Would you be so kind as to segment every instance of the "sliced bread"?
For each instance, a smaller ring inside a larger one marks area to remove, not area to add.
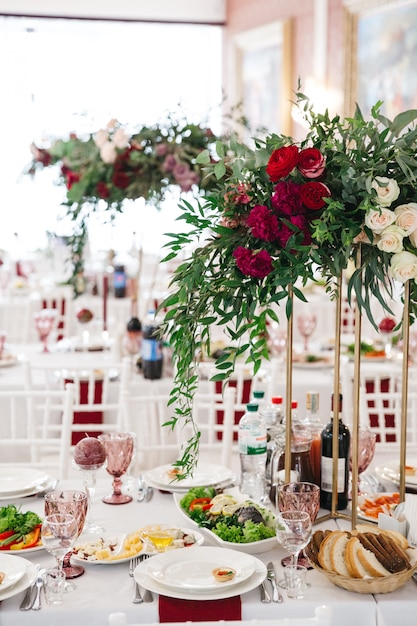
[[[343,576],[350,576],[349,571],[346,564],[345,553],[346,545],[349,540],[351,536],[349,532],[343,532],[337,536],[331,548],[330,553],[330,558],[332,570],[333,571]]]
[[[338,537],[345,534],[343,531],[333,531],[324,538],[320,545],[318,556],[318,560],[321,567],[329,571],[334,571],[332,567],[331,554],[334,544]]]
[[[374,577],[375,578],[386,576],[388,576],[390,573],[378,560],[374,553],[364,547],[357,537],[351,537],[346,545],[345,552],[345,558],[348,571],[350,576],[356,578]]]

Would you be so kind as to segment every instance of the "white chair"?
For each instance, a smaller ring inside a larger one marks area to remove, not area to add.
[[[73,416],[74,396],[75,389],[73,384],[67,384],[65,389],[59,390],[0,390],[0,398],[3,407],[7,403],[8,409],[3,411],[1,423],[0,450],[1,467],[7,471],[7,467],[14,466],[21,466],[53,471],[58,479],[66,478],[69,464],[70,436]]]
[[[69,364],[57,366],[56,362],[43,365],[34,365],[29,361],[24,361],[24,384],[26,389],[35,389],[40,387],[47,389],[64,389],[67,382],[74,383],[74,400],[71,445],[73,446],[87,433],[95,436],[102,432],[111,432],[127,430],[123,421],[122,402],[122,390],[127,387],[130,374],[130,360],[126,359],[119,363],[111,363],[98,361],[94,364],[83,363],[76,365]]]

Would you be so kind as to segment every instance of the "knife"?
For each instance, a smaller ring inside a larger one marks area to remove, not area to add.
[[[279,603],[283,602],[283,598],[277,587],[275,571],[274,566],[272,562],[267,563],[267,578],[270,582],[272,587],[273,593],[273,602],[275,602]]]
[[[32,601],[32,597],[34,594],[34,589],[35,591],[37,577],[40,569],[40,565],[39,562],[36,566],[36,573],[32,583],[28,587],[25,594],[20,606],[20,610],[25,611],[30,609],[32,605],[34,597]]]

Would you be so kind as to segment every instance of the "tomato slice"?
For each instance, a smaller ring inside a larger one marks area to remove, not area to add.
[[[206,510],[210,508],[211,498],[207,497],[203,498],[196,498],[192,500],[189,506],[190,511],[199,510]]]

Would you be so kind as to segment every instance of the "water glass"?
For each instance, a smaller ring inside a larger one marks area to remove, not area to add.
[[[57,568],[51,568],[46,571],[44,575],[44,586],[46,602],[51,605],[57,605],[62,604],[64,596],[66,578],[65,573]]]
[[[286,592],[289,599],[298,599],[303,597],[307,586],[307,568],[301,565],[291,565],[284,567],[284,575]]]

